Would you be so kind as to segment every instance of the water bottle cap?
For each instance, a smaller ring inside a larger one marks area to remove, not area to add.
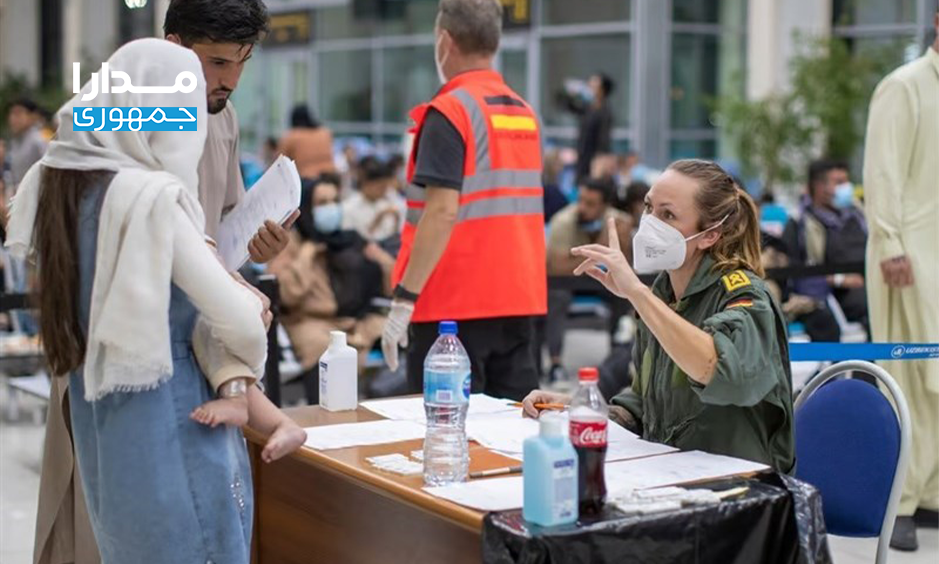
[[[443,335],[446,334],[454,335],[458,334],[458,327],[456,321],[442,321],[439,325],[439,334]]]
[[[545,437],[564,437],[568,432],[567,423],[563,417],[553,413],[544,413],[539,419],[539,428],[540,436]]]
[[[578,373],[579,381],[584,382],[596,382],[599,378],[599,373],[597,369],[598,368],[589,367],[585,368],[581,368]]]

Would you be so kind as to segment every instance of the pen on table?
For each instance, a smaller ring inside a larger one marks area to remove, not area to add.
[[[739,487],[717,492],[717,496],[722,500],[742,495],[746,493],[750,488],[746,486],[742,486],[744,487]]]
[[[555,403],[537,403],[533,405],[536,409],[543,410],[565,410],[568,406],[563,404]],[[509,405],[513,406],[511,407],[522,408],[524,403],[516,402]]]
[[[472,472],[468,475],[472,479],[489,477],[522,472],[522,465],[517,466],[507,467],[486,470],[482,471]]]

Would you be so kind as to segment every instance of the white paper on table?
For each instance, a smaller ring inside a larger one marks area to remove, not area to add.
[[[524,440],[539,433],[539,424],[537,420],[523,417],[517,409],[516,412],[510,412],[491,414],[468,418],[466,424],[466,430],[469,438],[478,442],[491,450],[512,453],[522,453]],[[612,446],[619,443],[640,441],[635,434],[612,422],[608,422],[608,444]],[[675,450],[670,447],[666,447],[646,443],[651,454],[659,454]],[[624,446],[622,450],[617,450],[617,455],[621,457],[623,452],[634,452],[641,449],[643,445],[635,445],[630,449]],[[645,456],[649,454],[639,454],[636,456]],[[561,414],[565,419],[568,414]]]
[[[496,478],[472,481],[442,486],[424,488],[429,494],[481,511],[501,511],[521,508],[523,504],[524,493],[522,476],[504,478]]]
[[[666,444],[651,442],[636,438],[616,441],[609,441],[606,456],[606,462],[625,460],[629,460],[675,452],[679,450]]]
[[[245,195],[242,201],[224,216],[218,229],[216,240],[219,255],[229,272],[237,270],[249,259],[248,244],[267,219],[281,225],[300,205],[301,191],[301,181],[294,162],[282,154]]]
[[[388,419],[417,421],[426,424],[426,415],[423,401],[423,397],[409,397],[407,398],[399,398],[363,401],[360,405]],[[467,417],[502,412],[521,412],[520,408],[513,407],[510,400],[499,399],[483,394],[471,394]]]
[[[513,413],[485,415],[466,419],[466,431],[469,438],[478,442],[490,450],[514,453],[522,453],[524,439],[539,434],[539,424],[537,420],[522,417],[520,409]]]
[[[330,425],[306,428],[307,436],[305,446],[319,450],[325,450],[399,442],[424,438],[426,432],[424,425],[411,421],[381,420],[357,423]]]
[[[639,438],[636,434],[630,431],[611,420],[608,425],[608,443],[620,442],[630,440],[638,440]]]
[[[768,470],[766,465],[741,459],[697,451],[686,451],[626,461],[606,463],[605,474],[608,491],[611,497],[634,489],[645,489],[682,484]]]

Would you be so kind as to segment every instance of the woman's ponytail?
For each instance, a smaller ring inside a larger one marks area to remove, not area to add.
[[[752,198],[742,189],[726,171],[714,162],[694,159],[678,160],[668,168],[698,181],[700,187],[695,197],[700,218],[699,230],[704,230],[717,224],[726,217],[720,228],[721,238],[708,250],[715,261],[715,269],[725,271],[746,269],[762,277],[764,272],[762,267],[758,208]]]

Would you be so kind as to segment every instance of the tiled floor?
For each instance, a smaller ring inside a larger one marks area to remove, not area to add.
[[[33,421],[32,412],[38,402],[34,400],[20,402],[33,408],[24,410],[17,421],[11,421],[6,410],[9,404],[5,390],[0,395],[0,564],[31,564],[34,538],[39,478],[39,471],[45,427]]]
[[[38,402],[27,397],[21,403],[24,407],[15,422],[8,418],[9,399],[3,382],[0,378],[0,564],[31,564],[34,536],[40,461],[44,433],[42,424],[36,424],[34,413]],[[602,355],[605,348],[597,333],[588,331],[571,331],[566,346],[565,364],[572,369],[581,366]],[[865,564],[873,562],[876,549],[876,539],[853,539],[829,537],[835,564]],[[921,549],[915,553],[890,552],[888,561],[892,564],[936,564],[939,560],[939,531],[919,529]]]

